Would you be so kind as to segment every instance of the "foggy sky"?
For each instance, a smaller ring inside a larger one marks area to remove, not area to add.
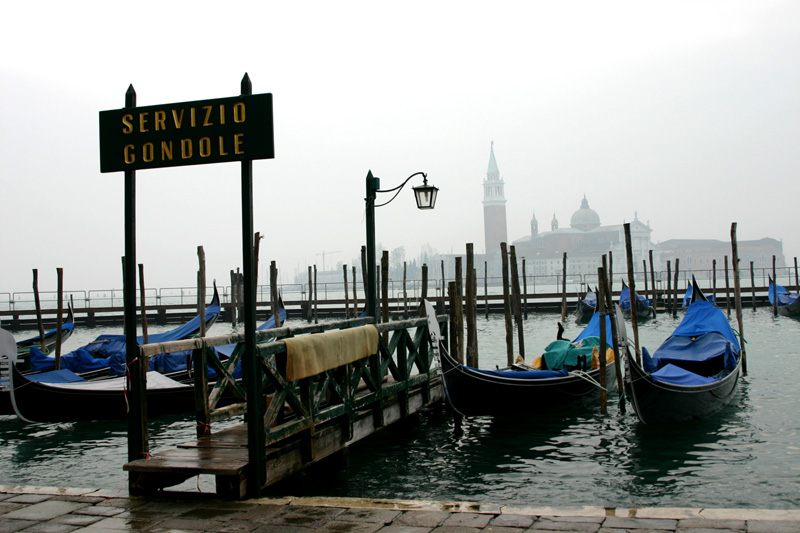
[[[125,91],[132,83],[140,106],[236,96],[244,73],[251,77],[254,93],[273,93],[276,159],[254,162],[254,229],[262,234],[259,280],[274,259],[285,283],[311,265],[352,264],[365,240],[364,202],[366,173],[371,170],[388,189],[420,170],[441,190],[435,211],[416,211],[409,186],[392,204],[376,210],[377,240],[385,250],[405,246],[407,261],[415,258],[424,244],[442,253],[463,252],[468,241],[483,253],[482,189],[492,141],[506,192],[509,242],[529,234],[534,212],[543,231],[555,213],[564,228],[585,194],[603,224],[619,224],[637,217],[652,226],[654,242],[680,237],[729,240],[731,222],[738,222],[738,239],[781,238],[787,261],[800,252],[793,207],[798,196],[800,100],[800,3],[791,1],[591,2],[497,2],[304,2],[138,2],[134,5],[104,2],[17,3],[5,7],[0,64],[0,181],[2,185],[0,292],[30,292],[32,268],[39,269],[39,290],[56,290],[56,267],[64,268],[65,290],[121,289],[121,257],[124,253],[123,173],[99,173],[98,112],[123,107]],[[204,246],[209,278],[227,285],[230,271],[242,264],[240,167],[236,162],[137,172],[137,263],[144,263],[149,288],[194,286],[198,246]]]

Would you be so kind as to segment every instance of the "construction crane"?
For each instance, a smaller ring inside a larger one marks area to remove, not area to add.
[[[317,256],[321,255],[322,257],[322,271],[326,271],[325,264],[325,256],[330,254],[341,253],[341,251],[330,251],[332,252],[326,251],[321,252],[316,254]]]

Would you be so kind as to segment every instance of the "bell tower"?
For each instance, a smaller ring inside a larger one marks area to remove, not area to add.
[[[484,194],[483,204],[484,210],[485,254],[500,253],[500,242],[507,242],[506,200],[504,194],[504,183],[499,172],[494,154],[492,141],[490,149],[490,155],[486,178],[483,182]]]

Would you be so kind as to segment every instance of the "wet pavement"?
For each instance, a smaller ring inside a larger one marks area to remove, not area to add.
[[[67,532],[79,530],[108,531],[126,530],[156,532],[332,532],[435,533],[489,531],[506,533],[527,531],[611,533],[630,532],[659,532],[722,533],[726,532],[777,533],[800,531],[800,510],[709,509],[677,508],[614,508],[592,507],[560,508],[515,507],[469,503],[345,498],[270,497],[233,502],[214,499],[212,494],[172,494],[163,498],[130,497],[125,493],[103,490],[0,485],[0,532]]]

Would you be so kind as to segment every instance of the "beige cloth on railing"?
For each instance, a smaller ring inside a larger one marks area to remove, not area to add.
[[[374,325],[367,325],[357,327],[283,339],[287,350],[286,380],[292,381],[308,377],[369,356],[377,353],[378,343],[378,332]]]

